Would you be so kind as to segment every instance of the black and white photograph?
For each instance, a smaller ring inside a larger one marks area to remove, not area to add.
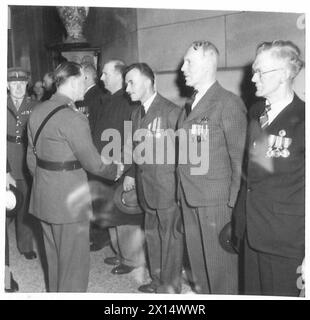
[[[255,7],[221,1],[211,4],[195,1],[191,4],[132,1],[61,1],[42,2],[12,1],[1,5],[2,33],[7,50],[2,49],[2,104],[7,103],[6,116],[1,125],[4,148],[1,165],[6,178],[6,189],[2,186],[3,200],[1,242],[3,288],[1,292],[2,299],[38,297],[48,299],[49,294],[66,293],[65,297],[94,295],[98,300],[113,294],[131,299],[207,299],[214,297],[230,299],[291,298],[306,300],[305,280],[306,142],[305,110],[306,92],[306,7],[302,5],[288,8],[272,5],[265,1]]]

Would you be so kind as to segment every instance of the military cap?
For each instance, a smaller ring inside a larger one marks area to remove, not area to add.
[[[12,67],[7,70],[7,81],[27,81],[29,80],[28,73],[26,70],[20,67]]]

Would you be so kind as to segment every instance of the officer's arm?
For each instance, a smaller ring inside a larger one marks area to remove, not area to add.
[[[66,135],[68,142],[75,156],[79,161],[84,169],[88,171],[93,174],[109,179],[114,180],[117,174],[117,166],[114,164],[103,163],[104,159],[100,156],[96,148],[93,143],[87,118],[82,118],[78,115],[74,116],[70,124],[65,130],[64,134]]]

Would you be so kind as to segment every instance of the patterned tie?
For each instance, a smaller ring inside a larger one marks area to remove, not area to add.
[[[184,107],[186,112],[186,113],[187,118],[190,113],[192,109],[192,105],[195,99],[196,95],[198,92],[199,91],[195,90],[192,95],[191,97],[186,103]]]
[[[271,109],[271,106],[269,105],[265,107],[265,109],[261,115],[259,119],[259,121],[262,129],[263,128],[264,128],[269,124],[268,113]]]

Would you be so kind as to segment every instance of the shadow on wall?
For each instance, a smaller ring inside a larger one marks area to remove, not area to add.
[[[252,64],[248,64],[243,68],[244,70],[244,75],[242,80],[240,84],[240,96],[242,99],[248,110],[254,103],[258,101],[258,99],[255,95],[256,89],[254,84],[251,79],[252,79]]]

